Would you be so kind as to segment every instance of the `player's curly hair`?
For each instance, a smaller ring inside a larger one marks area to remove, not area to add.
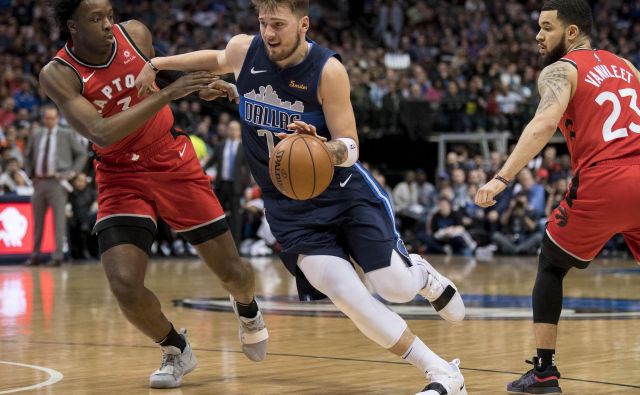
[[[550,11],[557,10],[559,19],[566,24],[575,25],[579,28],[581,35],[588,36],[592,33],[593,20],[591,8],[588,2],[584,0],[550,0],[545,2],[542,8],[542,11]]]
[[[67,25],[67,21],[72,18],[75,11],[83,0],[50,0],[50,6],[52,10],[59,28],[64,35],[69,35],[69,31]]]
[[[301,17],[309,15],[309,0],[252,0],[252,3],[256,8],[259,12],[263,10],[268,11],[275,11],[279,6],[284,6],[290,9],[296,16]]]

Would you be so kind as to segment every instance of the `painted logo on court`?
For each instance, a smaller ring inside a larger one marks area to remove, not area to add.
[[[463,295],[466,308],[466,320],[532,320],[531,296],[493,295],[471,295]],[[589,319],[640,319],[640,300],[619,299],[581,298],[564,298],[564,304],[561,318],[570,320]],[[275,296],[258,298],[260,307],[264,314],[273,315],[346,317],[329,301],[308,302],[300,302],[296,296]],[[385,302],[391,309],[406,319],[440,319],[438,313],[430,306],[428,302],[419,296],[413,302],[405,304],[390,304]],[[173,301],[175,305],[190,308],[214,311],[232,311],[229,300],[225,298],[187,298]]]

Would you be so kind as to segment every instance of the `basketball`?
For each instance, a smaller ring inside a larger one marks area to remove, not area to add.
[[[330,154],[325,144],[320,138],[311,135],[297,134],[283,140],[276,145],[269,162],[269,171],[272,182],[280,192],[291,199],[300,200],[305,200],[313,198],[321,194],[329,185],[333,177],[334,168]]]

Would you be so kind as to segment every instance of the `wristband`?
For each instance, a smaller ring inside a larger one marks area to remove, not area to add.
[[[503,183],[507,186],[510,184],[510,181],[503,177],[497,174],[493,178]]]
[[[159,69],[154,65],[153,64],[151,60],[151,59],[147,61],[147,63],[152,70],[156,73],[157,73],[161,70]]]
[[[356,143],[353,139],[349,138],[338,138],[337,141],[341,141],[347,147],[347,151],[348,155],[346,160],[342,163],[335,165],[341,167],[350,167],[355,164],[358,159],[358,147]]]

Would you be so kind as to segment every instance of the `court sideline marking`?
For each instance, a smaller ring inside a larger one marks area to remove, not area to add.
[[[38,370],[45,372],[49,375],[49,379],[43,382],[29,386],[16,388],[5,390],[0,391],[0,394],[7,394],[25,391],[38,389],[47,386],[52,385],[58,382],[63,379],[64,375],[56,370],[40,366],[4,361],[0,361],[0,364],[10,365]]]
[[[270,356],[305,358],[351,362],[378,363],[382,364],[407,365],[405,361],[386,361],[341,357],[321,356],[300,354],[282,353],[267,353]],[[126,348],[134,348],[157,349],[158,346],[109,344],[93,343],[59,342],[53,341],[12,341],[10,343],[63,345],[74,346],[82,346]],[[615,386],[629,388],[636,388],[640,389],[640,385],[609,382],[574,378],[564,377],[563,375],[562,380],[611,386]],[[522,376],[522,372],[516,372],[477,368],[461,367],[461,370]],[[210,348],[194,348],[193,351],[212,352],[217,352],[243,354],[242,350],[234,350]],[[0,338],[0,342],[10,342],[10,340],[5,340]]]

